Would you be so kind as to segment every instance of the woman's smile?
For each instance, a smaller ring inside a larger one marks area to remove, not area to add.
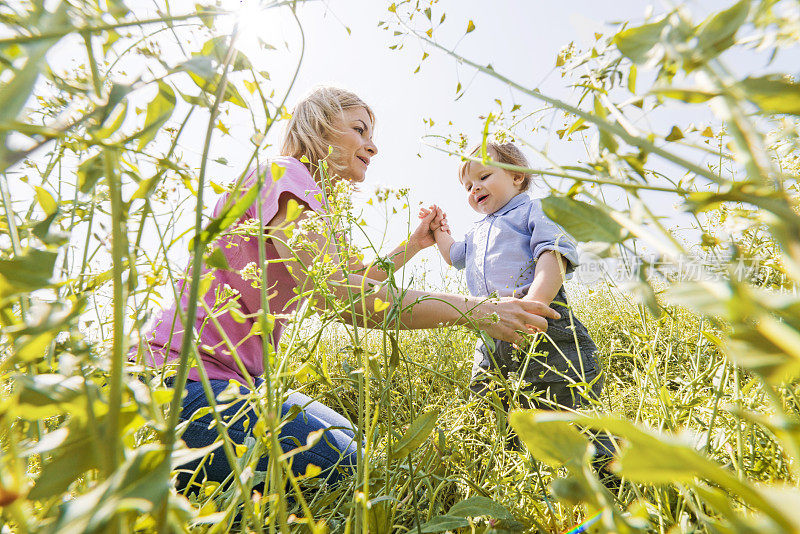
[[[363,182],[371,159],[378,151],[372,139],[373,131],[373,124],[371,116],[364,107],[356,107],[343,110],[342,119],[338,126],[339,131],[331,141],[335,150],[334,157],[337,163],[343,168],[340,173],[341,177],[352,182]]]

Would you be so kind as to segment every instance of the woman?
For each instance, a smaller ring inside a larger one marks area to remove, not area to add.
[[[260,172],[263,185],[258,197],[241,220],[263,220],[270,229],[282,228],[295,217],[294,201],[306,208],[301,220],[313,212],[323,212],[324,195],[319,184],[323,174],[316,164],[324,159],[334,180],[363,181],[371,159],[379,152],[372,139],[374,116],[370,108],[354,94],[338,88],[322,87],[313,91],[297,104],[287,128],[280,158],[252,173],[244,185],[254,187]],[[198,363],[206,372],[216,397],[232,385],[245,384],[257,388],[263,381],[265,353],[261,335],[252,335],[262,315],[261,291],[240,275],[260,264],[257,238],[231,234],[217,242],[230,268],[205,270],[211,281],[199,304],[194,326],[198,334]],[[520,340],[519,330],[547,329],[546,317],[557,318],[557,312],[541,304],[508,298],[492,301],[458,295],[407,290],[399,300],[401,329],[414,329],[463,324],[483,329],[492,337],[513,342]],[[337,482],[356,462],[357,451],[352,424],[340,414],[296,391],[284,401],[281,415],[288,419],[280,429],[279,441],[284,453],[305,445],[311,431],[323,431],[322,439],[292,457],[292,472],[305,473],[309,463],[321,468],[329,483]],[[297,308],[296,296],[313,287],[315,282],[307,273],[315,255],[307,246],[290,248],[280,232],[265,236],[265,278],[270,295],[268,303],[269,313],[278,315],[271,333],[272,346],[276,347],[286,322],[282,317]],[[356,260],[348,258],[350,275],[337,271],[328,279],[346,282],[330,285],[342,300],[354,291],[363,293],[354,302],[355,312],[372,324],[380,324],[384,312],[375,312],[375,299],[392,300],[384,288],[374,293],[365,279],[380,281],[387,279],[387,273],[374,267],[368,270]],[[217,428],[209,428],[213,414],[197,411],[210,405],[197,369],[190,370],[180,419],[187,422],[182,438],[191,449],[209,446],[218,436]],[[179,357],[183,330],[174,308],[164,311],[149,336],[143,363],[156,368]],[[222,412],[232,442],[243,445],[258,427],[255,412],[241,401]],[[398,268],[419,251],[434,243],[431,224],[436,216],[434,212],[422,221],[407,243],[396,248],[389,257]],[[221,482],[229,477],[232,471],[225,454],[220,450],[203,460],[204,478]],[[304,238],[335,260],[332,265],[338,265],[339,252],[326,234],[311,232]],[[178,485],[185,486],[198,462],[187,465]],[[182,284],[180,306],[186,310],[188,284]],[[217,216],[229,199],[223,195],[214,211]],[[266,470],[269,458],[260,459],[257,470]],[[244,395],[249,388],[238,389]],[[292,418],[285,415],[300,412]]]

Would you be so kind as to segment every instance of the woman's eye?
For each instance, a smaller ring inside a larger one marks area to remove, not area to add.
[[[361,135],[363,135],[364,131],[365,130],[361,127],[354,127],[354,130],[358,132]]]

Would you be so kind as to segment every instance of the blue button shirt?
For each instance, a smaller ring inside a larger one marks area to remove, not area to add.
[[[466,235],[465,240],[453,243],[450,250],[451,265],[459,269],[466,269],[466,281],[470,293],[475,296],[489,296],[494,293],[500,296],[524,297],[534,278],[535,262],[542,253],[549,250],[557,251],[568,261],[567,278],[578,263],[578,255],[575,242],[561,227],[546,216],[541,207],[541,202],[521,193],[512,198],[506,205],[479,221]]]

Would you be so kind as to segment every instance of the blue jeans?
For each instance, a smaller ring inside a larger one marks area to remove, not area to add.
[[[301,410],[293,419],[284,423],[279,433],[279,443],[285,453],[306,444],[308,435],[313,431],[324,430],[322,438],[312,447],[293,456],[291,467],[295,475],[304,474],[308,465],[312,464],[323,469],[320,475],[330,484],[335,484],[354,470],[357,462],[358,449],[356,445],[355,430],[350,422],[339,413],[303,394],[292,392],[283,404],[281,417],[285,417],[295,405]],[[214,415],[208,413],[190,422],[181,437],[189,448],[200,448],[212,444],[219,436],[216,428],[208,429]],[[213,451],[213,458],[206,457],[202,471],[194,481],[210,480],[222,483],[232,471],[221,445]],[[209,405],[201,382],[188,381],[182,404],[181,421],[189,420],[196,410]],[[247,437],[252,436],[257,417],[253,409],[248,407],[236,420],[228,425],[227,433],[235,444],[244,444]],[[192,473],[200,463],[199,459],[179,467],[178,490],[184,489],[191,479]],[[219,414],[227,424],[247,401],[239,401],[232,404]],[[211,379],[210,382],[215,398],[230,385],[228,380]],[[265,456],[258,462],[257,471],[266,471],[269,458]],[[241,394],[248,394],[248,388],[240,387]],[[264,380],[260,378],[255,380],[258,387]],[[263,483],[254,488],[263,492]]]

